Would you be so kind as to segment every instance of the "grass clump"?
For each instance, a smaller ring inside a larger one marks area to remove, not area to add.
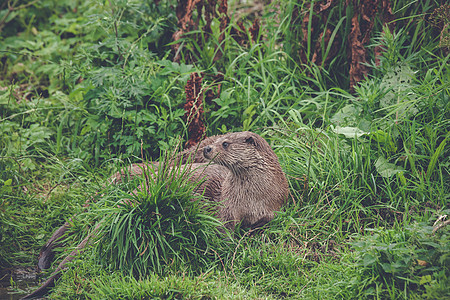
[[[200,194],[195,194],[198,183],[193,183],[188,179],[191,175],[190,164],[173,167],[166,161],[159,164],[158,170],[154,171],[151,165],[148,165],[141,182],[133,192],[122,192],[117,198],[107,199],[99,202],[96,209],[90,213],[104,216],[101,221],[102,225],[98,233],[98,239],[95,243],[95,251],[102,265],[109,268],[122,270],[125,274],[133,275],[140,279],[153,273],[162,275],[174,270],[185,269],[194,272],[201,272],[219,260],[226,247],[224,240],[226,233],[221,229],[223,225],[210,213],[213,204],[205,201]]]

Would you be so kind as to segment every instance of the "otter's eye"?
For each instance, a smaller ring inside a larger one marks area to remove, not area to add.
[[[228,142],[223,142],[222,144],[223,148],[227,149],[226,148],[230,145],[229,144]]]

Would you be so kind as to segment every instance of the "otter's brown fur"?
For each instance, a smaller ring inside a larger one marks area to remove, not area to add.
[[[171,165],[182,165],[190,163],[206,163],[207,161],[203,154],[203,148],[208,145],[212,143],[224,135],[217,135],[215,136],[207,137],[198,144],[186,149],[174,157],[169,159]],[[116,184],[122,182],[124,178],[132,179],[137,176],[141,176],[146,170],[147,172],[148,163],[135,163],[126,168],[119,171],[110,177],[109,182]],[[158,168],[159,163],[155,162],[149,165],[152,166]]]
[[[273,219],[275,211],[278,211],[287,200],[289,192],[288,182],[275,154],[268,143],[260,136],[251,132],[239,132],[228,134],[218,138],[211,144],[204,147],[203,151],[206,158],[229,169],[221,184],[220,198],[215,200],[222,203],[218,213],[219,218],[228,223],[226,227],[233,228],[240,221],[244,227],[258,227]]]

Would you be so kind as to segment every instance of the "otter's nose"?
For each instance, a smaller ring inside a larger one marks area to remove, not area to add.
[[[212,148],[210,146],[206,146],[203,151],[204,155],[205,156],[212,151]]]

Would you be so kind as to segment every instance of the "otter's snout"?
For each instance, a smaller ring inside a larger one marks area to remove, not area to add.
[[[203,153],[206,158],[208,158],[209,153],[212,151],[212,147],[208,145],[209,146],[207,146],[203,149]]]

